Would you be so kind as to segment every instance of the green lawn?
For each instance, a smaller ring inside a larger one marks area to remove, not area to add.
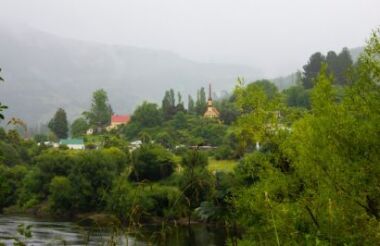
[[[210,158],[209,161],[208,170],[211,172],[215,171],[219,171],[232,172],[234,168],[237,164],[237,161],[235,160],[216,160],[212,158]]]

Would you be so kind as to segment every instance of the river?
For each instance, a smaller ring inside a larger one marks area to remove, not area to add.
[[[116,233],[112,228],[96,228],[88,226],[83,226],[71,221],[60,221],[48,219],[44,219],[27,216],[0,215],[0,245],[13,245],[17,239],[29,245],[39,246],[40,245],[108,245],[113,241],[118,245],[128,245],[132,246],[149,245],[159,245],[182,246],[192,245],[200,246],[205,245],[209,246],[213,245],[217,246],[226,244],[225,231],[221,228],[217,228],[199,224],[195,224],[190,226],[172,226],[166,229],[167,233],[165,239],[159,236],[161,227],[157,226],[144,226],[133,233],[128,234],[121,230]],[[31,225],[31,237],[27,238],[16,231],[19,225]]]

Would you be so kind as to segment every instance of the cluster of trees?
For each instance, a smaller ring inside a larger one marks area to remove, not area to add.
[[[293,86],[285,90],[284,93],[286,95],[287,105],[293,107],[300,107],[311,108],[310,94],[311,90],[316,83],[316,79],[323,65],[326,64],[327,68],[327,72],[333,79],[333,84],[337,89],[352,83],[354,64],[349,51],[347,48],[343,48],[339,54],[333,51],[329,51],[326,56],[319,52],[317,52],[311,55],[308,62],[303,67],[303,71],[296,72],[296,85]]]
[[[250,139],[259,140],[263,143],[260,150],[245,155],[239,164],[235,173],[240,184],[235,186],[233,205],[238,223],[246,229],[241,245],[250,245],[255,242],[262,244],[283,244],[287,242],[296,242],[300,244],[331,244],[335,245],[354,244],[372,245],[379,241],[380,212],[379,179],[380,172],[379,135],[380,104],[379,69],[380,39],[378,31],[372,36],[364,53],[360,58],[358,64],[353,68],[354,80],[343,88],[343,97],[335,85],[336,81],[331,74],[328,65],[323,65],[315,80],[313,88],[310,92],[311,109],[291,124],[291,131],[284,129],[276,118],[261,117],[259,113],[270,110],[271,103],[267,104],[265,98],[258,95],[251,101],[243,96],[249,88],[239,87],[240,92],[238,100],[240,108],[252,107],[258,109],[243,114],[238,123],[242,130],[252,129]],[[276,131],[265,127],[279,125]]]
[[[90,128],[94,129],[95,132],[100,132],[105,129],[105,127],[109,125],[111,119],[112,111],[111,106],[108,101],[108,97],[106,91],[102,89],[99,89],[94,92],[92,96],[92,101],[90,111],[83,112],[83,117],[80,117],[74,120],[70,126],[69,125],[66,112],[63,108],[58,108],[58,109],[52,119],[48,122],[48,127],[54,135],[56,140],[59,139],[64,139],[68,138],[69,134],[69,130],[72,137],[79,137],[85,135],[87,130]],[[48,137],[39,135],[39,140],[43,140],[48,139]]]
[[[172,150],[177,146],[210,145],[217,146],[222,144],[226,134],[227,126],[222,119],[207,119],[203,117],[205,111],[207,106],[204,87],[198,91],[196,103],[189,95],[188,108],[184,107],[181,94],[176,92],[172,89],[165,92],[161,107],[154,103],[148,102],[144,102],[136,108],[131,118],[131,122],[127,126],[120,128],[117,132],[125,136],[130,141],[137,139],[147,139],[161,144],[165,147]],[[233,119],[230,115],[238,112],[229,113],[228,110],[231,110],[230,103],[226,100],[220,102],[220,107],[218,106],[227,118],[229,117],[228,123],[231,123]]]

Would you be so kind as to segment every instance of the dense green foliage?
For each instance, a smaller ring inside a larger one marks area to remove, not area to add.
[[[236,190],[237,197],[234,203],[239,215],[239,221],[248,229],[243,243],[282,244],[293,241],[302,244],[308,244],[318,242],[322,244],[364,244],[369,245],[379,241],[379,192],[380,158],[378,150],[380,146],[379,137],[380,131],[378,123],[380,119],[379,58],[380,50],[378,34],[374,34],[355,72],[357,78],[352,85],[344,88],[343,100],[338,100],[337,88],[333,86],[334,80],[327,66],[322,65],[320,73],[316,76],[314,88],[311,92],[311,110],[301,118],[293,123],[291,132],[279,127],[274,134],[266,135],[260,150],[247,155],[239,165],[236,173],[241,180],[242,186]]]
[[[151,181],[155,181],[163,179],[169,176],[173,173],[175,166],[172,154],[160,145],[148,144],[146,145],[142,145],[139,149],[134,151],[132,155],[132,168],[131,179],[137,181],[145,181],[143,180]]]

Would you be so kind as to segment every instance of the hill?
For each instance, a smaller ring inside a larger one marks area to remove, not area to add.
[[[238,65],[202,63],[193,61],[167,51],[140,48],[128,46],[111,45],[67,39],[24,26],[12,26],[0,24],[0,66],[3,70],[2,75],[5,81],[0,88],[1,101],[10,107],[6,113],[7,117],[19,117],[25,120],[30,125],[46,122],[53,114],[58,107],[66,108],[70,120],[79,115],[90,106],[91,93],[96,89],[103,88],[108,92],[111,103],[115,112],[120,113],[131,113],[136,105],[146,99],[153,101],[160,102],[166,89],[173,88],[182,92],[185,99],[189,93],[194,94],[197,89],[211,82],[216,90],[228,90],[234,86],[235,79],[239,76],[243,76],[250,80],[257,78],[258,73],[251,67]]]

